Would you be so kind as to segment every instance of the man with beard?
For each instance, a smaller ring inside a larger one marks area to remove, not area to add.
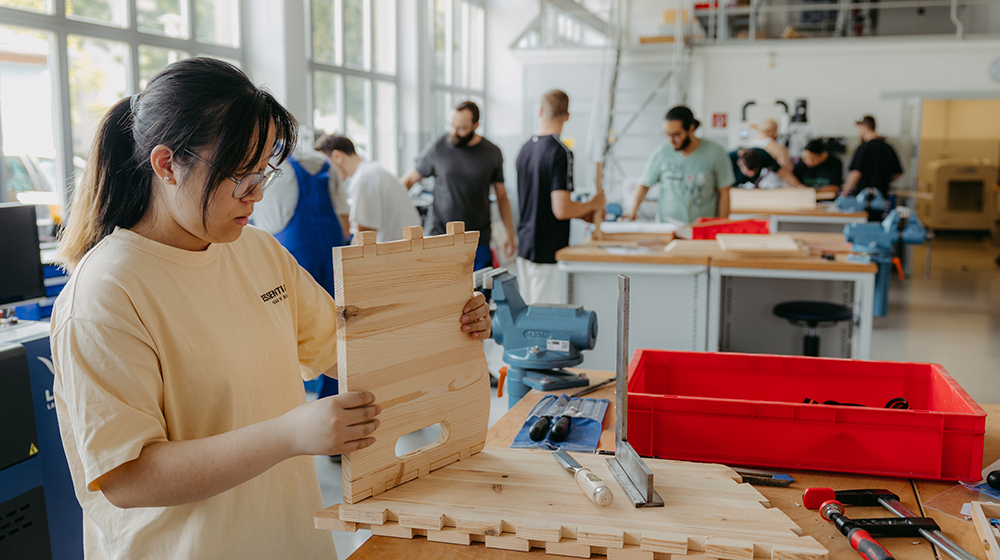
[[[660,185],[658,218],[661,222],[673,219],[688,224],[700,217],[727,217],[729,213],[729,189],[735,181],[732,165],[724,149],[716,143],[695,137],[694,132],[701,123],[694,118],[690,109],[684,106],[676,106],[665,115],[664,129],[669,142],[665,143],[651,155],[636,191],[630,209],[623,215],[626,220],[634,220],[640,206],[651,186]]]
[[[463,221],[467,231],[480,231],[480,237],[475,259],[475,270],[491,265],[492,259],[490,250],[491,228],[490,186],[494,190],[500,215],[507,232],[504,248],[504,257],[512,257],[516,250],[516,236],[509,202],[504,184],[502,153],[497,146],[476,133],[480,115],[478,106],[469,100],[456,105],[451,117],[451,131],[431,143],[419,158],[417,165],[403,176],[402,180],[407,189],[426,177],[435,177],[433,193],[434,201],[431,210],[431,235],[445,234],[445,225],[451,221]]]

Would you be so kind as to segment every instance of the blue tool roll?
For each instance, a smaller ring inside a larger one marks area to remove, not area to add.
[[[599,443],[602,431],[603,420],[609,404],[609,399],[571,398],[565,409],[551,418],[553,425],[566,410],[572,410],[566,415],[571,417],[569,430],[564,441],[553,441],[551,431],[540,441],[533,441],[529,435],[530,429],[541,416],[546,415],[559,398],[555,395],[547,395],[533,408],[510,448],[539,449],[594,453]],[[569,398],[562,395],[564,400]]]

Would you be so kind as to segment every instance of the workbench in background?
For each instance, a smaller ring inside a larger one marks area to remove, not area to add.
[[[972,525],[931,509],[924,509],[920,503],[954,486],[950,483],[804,471],[787,471],[796,481],[790,488],[755,487],[760,493],[801,527],[804,535],[812,536],[829,550],[829,560],[856,560],[858,556],[844,536],[829,522],[822,520],[818,512],[801,507],[803,490],[810,487],[828,487],[838,490],[866,488],[887,489],[897,494],[904,505],[916,514],[934,518],[945,534],[981,560],[988,560]],[[351,560],[400,559],[466,560],[475,559],[492,560],[558,558],[538,549],[522,552],[487,549],[482,542],[466,546],[430,542],[421,537],[412,539],[372,536],[351,556]],[[489,429],[486,446],[509,447],[533,407],[546,394],[532,390]],[[879,538],[879,542],[898,560],[936,560],[935,550],[924,538]],[[615,397],[613,384],[587,396],[594,398],[606,398],[610,400],[598,449],[611,450],[614,446]],[[985,442],[984,467],[1000,456],[1000,427],[991,428],[988,421]],[[851,518],[893,517],[885,508],[848,507],[847,514]],[[575,370],[584,371],[595,383],[614,375],[610,371]],[[1000,405],[983,405],[989,415],[1000,414]],[[620,493],[620,487],[611,480],[612,490]],[[941,554],[940,560],[951,560]]]
[[[704,250],[665,253],[662,241],[618,247],[587,244],[564,248],[555,254],[563,280],[562,302],[582,306],[597,313],[599,330],[596,347],[585,354],[585,366],[597,369],[615,368],[615,333],[613,321],[617,311],[617,276],[624,273],[630,277],[632,294],[630,329],[633,347],[685,351],[729,351],[801,355],[805,330],[773,315],[773,306],[784,301],[813,300],[840,303],[854,310],[855,320],[820,330],[822,357],[869,359],[876,265],[845,261],[850,248],[841,234],[805,233],[792,235],[818,251],[836,255],[833,261],[816,256],[797,258],[766,258],[734,257],[720,250],[716,244],[704,241]]]
[[[868,221],[868,215],[864,212],[847,212],[833,211],[824,206],[820,206],[815,209],[803,210],[775,210],[730,212],[729,218],[733,220],[758,219],[768,219],[771,233],[807,232],[842,233],[846,224],[855,223],[864,223]]]
[[[806,327],[795,326],[772,313],[777,304],[790,301],[811,300],[837,303],[853,309],[855,319],[820,329],[820,356],[869,360],[871,342],[876,264],[847,262],[841,255],[834,261],[816,257],[769,259],[724,256],[711,258],[709,286],[708,327],[708,351],[748,352],[787,355],[801,355]]]
[[[563,282],[564,303],[583,305],[584,309],[596,312],[598,319],[598,337],[594,349],[584,354],[586,366],[598,369],[615,369],[615,319],[617,311],[618,274],[629,275],[632,300],[630,323],[630,338],[636,347],[691,351],[707,350],[709,271],[710,258],[706,255],[671,255],[663,251],[663,243],[644,248],[647,252],[626,250],[617,252],[614,247],[582,245],[562,249],[556,255]]]

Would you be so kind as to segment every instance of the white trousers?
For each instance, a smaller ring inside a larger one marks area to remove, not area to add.
[[[530,261],[521,257],[517,257],[516,264],[518,284],[522,299],[529,305],[540,303],[545,304],[554,304],[561,303],[560,298],[560,276],[557,264],[541,264]]]

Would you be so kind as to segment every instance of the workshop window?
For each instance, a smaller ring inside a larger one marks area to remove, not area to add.
[[[396,0],[311,0],[309,9],[311,38],[309,64],[312,84],[310,110],[313,128],[318,132],[343,134],[350,138],[363,158],[376,160],[394,173],[398,168],[398,110],[396,64]]]
[[[450,122],[451,107],[465,100],[473,100],[479,105],[482,113],[486,111],[483,102],[485,95],[485,9],[481,2],[473,0],[427,0],[432,28],[431,37],[435,61],[433,91],[435,126],[442,130],[448,129]]]
[[[142,90],[153,76],[169,64],[192,55],[212,56],[242,67],[243,51],[240,38],[240,0],[0,0],[0,67],[0,138],[4,155],[20,158],[36,186],[48,185],[58,194],[79,179],[95,132],[103,114],[121,98]],[[59,65],[60,51],[65,52],[66,65]]]

